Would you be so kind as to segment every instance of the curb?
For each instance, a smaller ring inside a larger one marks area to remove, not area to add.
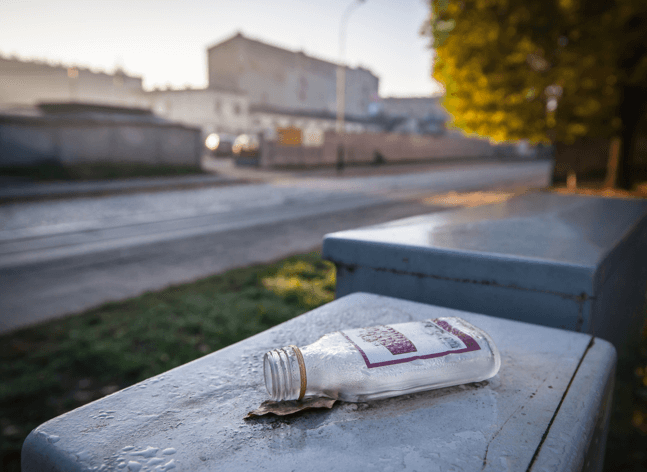
[[[142,179],[132,180],[97,182],[68,182],[48,184],[28,184],[9,186],[0,189],[0,204],[91,197],[139,193],[156,192],[172,190],[181,190],[235,185],[252,183],[254,179],[233,178],[225,177],[218,177],[214,178],[207,178],[193,179],[181,178],[176,180],[171,178],[146,180]]]

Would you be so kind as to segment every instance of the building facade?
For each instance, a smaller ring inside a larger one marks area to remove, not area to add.
[[[128,107],[147,108],[165,119],[200,128],[204,136],[213,133],[237,134],[246,133],[264,133],[270,140],[279,128],[299,128],[305,136],[322,136],[336,126],[337,64],[310,56],[301,51],[292,51],[246,37],[239,33],[207,49],[209,86],[205,89],[159,90],[143,91],[141,78],[128,75],[120,71],[110,74],[73,66],[56,65],[35,61],[26,61],[0,56],[0,109],[32,108],[40,103],[82,103]],[[379,78],[367,69],[346,67],[345,102],[345,132],[352,133],[389,131],[410,134],[442,134],[448,117],[437,97],[379,98]]]
[[[228,87],[243,90],[249,97],[252,127],[268,120],[270,115],[278,117],[279,121],[286,122],[301,114],[305,120],[315,115],[328,118],[336,113],[336,86],[337,64],[312,57],[300,51],[294,52],[246,37],[239,33],[234,36],[211,47],[207,51],[208,63],[209,87]],[[371,103],[378,95],[379,79],[367,69],[346,67],[346,113],[350,132],[362,118],[368,118]]]
[[[325,132],[336,130],[336,115],[330,112],[315,112],[297,111],[261,105],[250,105],[250,132],[256,134],[263,134],[266,139],[274,140],[277,128],[297,128],[301,130],[303,137],[303,144],[307,146],[321,145]],[[348,117],[345,123],[346,133],[378,132],[382,131],[383,126],[370,117]]]
[[[448,114],[440,104],[441,96],[434,96],[432,97],[386,97],[381,99],[381,108],[384,113],[393,116],[404,116],[421,119],[430,115],[446,119]]]
[[[195,89],[173,90],[143,92],[147,99],[148,106],[156,114],[170,120],[184,124],[200,127],[204,135],[215,133],[240,134],[248,131],[250,127],[249,116],[249,101],[247,95],[243,92],[238,90],[212,87],[207,89]]]
[[[381,99],[379,109],[381,114],[392,118],[393,127],[388,131],[412,134],[443,134],[445,131],[445,124],[449,120],[449,116],[445,109],[441,106],[440,101],[441,97],[388,97]]]

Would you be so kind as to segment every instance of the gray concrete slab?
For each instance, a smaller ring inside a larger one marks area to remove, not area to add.
[[[552,471],[601,470],[616,356],[611,344],[588,335],[367,294],[350,295],[241,342],[133,386],[42,424],[29,435],[22,450],[22,471],[190,470],[194,471],[235,470],[469,470]],[[242,420],[246,413],[268,398],[262,378],[262,356],[270,349],[291,344],[306,345],[334,330],[426,319],[440,316],[460,316],[489,333],[502,354],[502,365],[498,374],[488,381],[358,404],[339,403],[330,410],[308,411],[294,417]]]
[[[504,203],[416,217],[375,227],[353,230],[327,235],[323,247],[323,256],[337,264],[337,295],[341,296],[357,291],[376,293],[455,308],[482,312],[486,314],[590,333],[611,341],[618,347],[640,328],[647,276],[647,200],[558,195],[548,192],[537,192],[516,197]]]

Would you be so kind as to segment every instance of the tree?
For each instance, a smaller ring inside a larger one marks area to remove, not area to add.
[[[636,126],[647,105],[647,3],[643,0],[430,0],[431,18],[427,32],[432,35],[436,58],[434,76],[446,88],[445,107],[453,117],[455,126],[467,132],[490,137],[495,141],[527,139],[533,142],[572,143],[583,137],[622,137],[619,180],[622,186],[628,186],[628,161],[634,147]]]

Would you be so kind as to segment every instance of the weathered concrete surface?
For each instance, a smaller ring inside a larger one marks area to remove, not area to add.
[[[636,199],[627,200],[537,192],[520,196],[499,204],[426,215],[389,223],[376,227],[353,230],[327,235],[323,245],[323,256],[337,264],[337,296],[358,291],[375,293],[501,317],[589,333],[613,342],[618,349],[630,333],[639,333],[647,279],[647,201]]]
[[[589,470],[601,470],[605,436],[616,355],[612,345],[586,335],[367,294],[353,294],[234,345],[70,412],[41,425],[28,436],[23,448],[23,471],[158,470],[330,470],[487,470],[536,471],[580,470],[587,459],[592,459]],[[425,319],[438,316],[461,316],[490,334],[501,352],[503,362],[498,375],[488,381],[359,404],[338,403],[330,410],[310,411],[287,419],[267,418],[244,421],[242,416],[268,398],[262,379],[262,355],[270,349],[291,344],[307,345],[329,331],[373,325]]]

